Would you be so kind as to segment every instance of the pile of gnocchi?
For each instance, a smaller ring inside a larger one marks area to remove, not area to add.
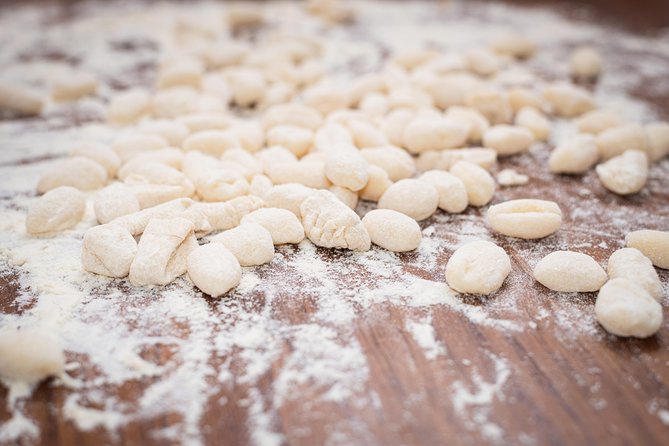
[[[493,200],[497,185],[523,185],[529,178],[510,169],[491,175],[498,157],[523,156],[535,142],[548,142],[554,118],[574,120],[580,135],[558,143],[550,154],[547,169],[557,175],[580,175],[594,168],[602,185],[614,194],[628,195],[644,189],[650,165],[669,154],[669,122],[627,123],[611,111],[599,109],[589,91],[569,81],[518,86],[506,79],[537,51],[534,43],[518,34],[501,35],[487,46],[449,53],[423,48],[393,53],[380,70],[345,79],[327,71],[318,36],[268,30],[252,43],[242,39],[221,40],[216,32],[202,32],[167,52],[161,60],[153,88],[119,91],[108,104],[106,120],[124,134],[109,143],[82,140],[71,145],[69,157],[51,165],[40,177],[36,190],[42,195],[27,212],[27,232],[37,237],[72,228],[83,219],[88,191],[92,191],[97,224],[84,234],[81,260],[85,271],[114,278],[127,278],[135,286],[165,285],[186,274],[201,292],[220,297],[240,283],[241,267],[271,263],[276,245],[299,243],[306,238],[318,247],[366,251],[374,244],[389,251],[402,252],[418,249],[422,235],[418,222],[438,212],[463,213],[469,206],[485,207]],[[594,311],[600,324],[617,336],[651,337],[662,324],[662,286],[654,267],[669,269],[669,232],[642,230],[628,234],[626,247],[612,254],[606,272],[591,256],[573,251],[557,251],[546,256],[534,267],[534,278],[548,289],[564,292],[599,292]],[[512,268],[504,248],[480,239],[456,249],[444,267],[447,284],[458,292],[485,295],[498,291]],[[512,237],[537,241],[560,230],[563,212],[555,201],[519,198],[489,206],[485,218],[490,231]],[[44,99],[25,89],[1,85],[0,107],[24,114],[40,114]],[[98,81],[88,73],[80,73],[53,87],[52,95],[60,100],[76,100],[95,93]],[[601,56],[593,48],[578,48],[569,62],[573,79],[596,80],[602,68]],[[352,20],[354,11],[335,1],[309,1],[307,10],[331,24]],[[236,29],[259,27],[265,21],[261,11],[241,7],[228,10],[227,25]],[[361,219],[354,211],[359,199],[378,204]],[[186,24],[174,32],[187,32]]]

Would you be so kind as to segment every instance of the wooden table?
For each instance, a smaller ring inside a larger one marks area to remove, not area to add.
[[[369,377],[351,397],[333,403],[320,398],[325,390],[306,382],[294,388],[297,396],[279,407],[269,425],[284,437],[285,444],[300,445],[328,444],[405,445],[449,444],[590,445],[666,445],[669,420],[661,420],[658,411],[669,409],[669,325],[666,321],[657,335],[647,340],[621,339],[607,335],[591,321],[596,294],[563,294],[550,292],[531,279],[532,266],[544,254],[560,247],[579,246],[603,265],[614,250],[620,247],[627,228],[610,217],[630,218],[648,228],[669,230],[669,160],[663,160],[643,193],[625,199],[604,191],[592,171],[582,179],[555,177],[531,166],[545,166],[548,146],[527,156],[502,160],[499,168],[512,167],[531,175],[530,187],[499,189],[493,202],[522,197],[547,198],[558,202],[566,215],[561,231],[541,242],[526,242],[493,235],[492,239],[512,256],[513,270],[501,291],[485,299],[469,296],[458,297],[464,306],[491,308],[520,322],[523,330],[507,330],[477,322],[449,304],[416,308],[384,302],[357,309],[350,331],[364,353]],[[38,424],[42,434],[34,444],[95,445],[111,443],[144,445],[173,443],[151,437],[151,432],[181,420],[178,413],[128,422],[112,433],[100,427],[83,433],[64,417],[61,410],[71,390],[44,381],[24,404],[24,413]],[[253,385],[233,381],[213,389],[200,422],[204,444],[247,444],[255,440],[247,427],[252,410],[247,403],[252,392],[259,393],[267,404],[272,401],[272,385],[295,346],[285,341],[285,354],[276,358]],[[483,227],[482,210],[470,208],[463,215],[449,217],[442,214],[421,223],[422,228],[432,227],[433,237],[455,244],[463,232]],[[296,292],[274,297],[272,310],[287,327],[312,321],[318,310],[316,298]],[[436,338],[446,349],[430,359],[406,327],[407,321],[424,319],[429,313]],[[16,269],[0,274],[0,312],[11,314],[27,311],[31,306],[18,308],[13,301],[17,293]],[[148,377],[104,388],[132,406],[156,378]],[[397,256],[407,272],[429,280],[443,281],[443,268],[420,269],[411,253]],[[157,364],[166,364],[175,358],[173,349],[165,347],[143,351],[140,356]],[[259,292],[237,304],[250,313],[263,313],[267,296]],[[317,249],[316,256],[327,264],[354,262],[349,254]],[[228,368],[234,376],[238,372],[236,358],[212,355],[208,362],[217,370]],[[669,96],[659,97],[641,89],[635,93],[660,105],[664,119],[669,117]],[[67,356],[84,364],[73,375],[84,380],[97,376],[84,357]],[[357,276],[333,273],[342,291],[355,286]],[[9,419],[6,388],[0,386],[0,422]],[[211,314],[224,320],[226,313],[217,301],[204,296]],[[263,267],[258,275],[271,282],[284,280]],[[444,265],[453,249],[438,251],[438,264]],[[130,315],[145,303],[124,301]],[[658,270],[666,291],[669,271]],[[169,322],[175,330],[181,326],[177,320]],[[15,444],[33,444],[26,440]]]

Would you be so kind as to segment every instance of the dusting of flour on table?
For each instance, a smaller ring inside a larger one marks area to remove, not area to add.
[[[368,325],[390,326],[395,320],[383,318],[398,307],[408,314],[403,328],[429,361],[448,361],[451,339],[437,335],[433,323],[435,311],[451,312],[471,324],[472,330],[491,330],[503,337],[517,335],[526,330],[547,329],[566,344],[575,344],[580,336],[604,336],[588,308],[591,298],[559,296],[536,307],[521,300],[529,280],[525,271],[551,251],[576,246],[590,252],[611,252],[618,248],[603,239],[623,240],[624,233],[656,218],[645,209],[602,204],[594,193],[596,178],[585,176],[579,196],[562,196],[557,184],[550,198],[574,210],[564,218],[574,224],[572,231],[562,231],[540,244],[512,239],[505,245],[528,263],[516,264],[501,291],[488,298],[470,301],[447,288],[442,271],[451,252],[472,239],[494,240],[477,208],[455,216],[439,213],[422,223],[423,239],[417,252],[397,254],[374,247],[363,253],[325,250],[306,242],[277,248],[275,259],[268,265],[244,269],[240,285],[221,300],[205,299],[184,277],[164,288],[134,288],[125,280],[113,280],[85,273],[80,262],[82,234],[96,223],[89,198],[87,214],[78,226],[52,238],[29,237],[23,225],[27,209],[34,200],[37,177],[77,139],[111,141],[119,132],[102,123],[102,103],[111,96],[113,87],[151,84],[160,45],[170,48],[169,25],[185,14],[201,18],[221,12],[222,4],[190,1],[187,5],[152,4],[150,11],[137,12],[135,2],[77,5],[75,17],[64,25],[45,22],[42,12],[31,5],[18,5],[0,18],[0,41],[13,44],[0,54],[1,76],[45,88],[50,76],[66,67],[61,60],[25,60],[17,65],[17,55],[32,53],[45,42],[63,49],[84,68],[104,76],[100,97],[72,105],[48,104],[44,120],[0,121],[0,271],[17,289],[11,312],[0,316],[0,325],[44,326],[61,338],[70,364],[66,375],[47,384],[67,388],[65,403],[53,409],[82,430],[104,429],[112,433],[126,424],[171,414],[174,424],[150,431],[151,438],[191,445],[203,444],[205,414],[209,405],[231,405],[222,394],[232,390],[244,395],[242,409],[247,415],[250,442],[263,445],[284,445],[277,414],[298,398],[373,410],[380,405],[375,391],[367,391],[371,367],[360,339]],[[504,30],[518,29],[538,44],[539,53],[526,64],[551,78],[565,78],[567,48],[587,41],[607,41],[611,54],[649,51],[650,44],[657,57],[645,59],[632,71],[616,59],[606,60],[606,69],[594,95],[600,104],[633,121],[658,119],[656,110],[624,92],[655,78],[655,89],[669,88],[663,79],[669,68],[669,40],[652,40],[619,32],[613,42],[606,29],[593,24],[574,23],[543,9],[524,10],[495,4],[456,2],[444,9],[431,2],[353,2],[359,22],[351,29],[328,28],[307,19],[296,2],[274,2],[263,4],[272,27],[319,33],[327,38],[326,61],[345,78],[350,70],[362,72],[380,68],[386,50],[432,46],[459,49],[484,43]],[[505,404],[505,386],[515,373],[506,359],[481,348],[491,365],[490,370],[468,370],[468,381],[447,370],[451,406],[466,428],[492,443],[510,442],[491,409]],[[37,439],[44,433],[24,414],[18,397],[9,420],[0,425],[0,442]],[[547,148],[539,143],[529,154],[507,161],[507,166],[529,175],[528,191],[531,195],[532,183],[551,177],[535,166],[546,166]],[[349,421],[328,426],[330,445],[367,437],[364,425]],[[572,123],[562,122],[554,128],[550,145],[576,132]],[[669,159],[653,166],[650,179],[669,178]],[[122,396],[121,387],[140,382],[145,390],[136,397]],[[658,407],[652,412],[669,425],[669,410]],[[292,408],[298,414],[327,417],[325,413],[310,413],[310,407]],[[118,51],[124,43],[139,46],[136,51]],[[506,199],[512,191],[499,190],[494,200]],[[363,202],[356,209],[362,215],[371,207]],[[22,31],[40,27],[42,36]]]

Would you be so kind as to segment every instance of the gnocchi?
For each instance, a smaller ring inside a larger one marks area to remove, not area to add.
[[[450,168],[450,173],[459,178],[463,183],[467,192],[469,205],[480,207],[489,203],[493,196],[496,188],[494,179],[486,170],[476,164],[466,161],[458,161]]]
[[[555,251],[541,259],[534,268],[533,273],[536,280],[546,287],[554,291],[567,292],[594,292],[599,290],[606,282],[608,278],[606,273],[600,265],[591,257],[582,253],[571,251]]]
[[[102,188],[106,183],[108,179],[108,174],[106,169],[98,163],[88,158],[79,156],[61,160],[55,163],[42,174],[37,185],[37,192],[44,193],[62,186],[69,186],[84,191]]]
[[[166,285],[186,272],[188,256],[199,246],[193,232],[194,227],[192,222],[186,219],[177,217],[168,219],[154,218],[149,221],[141,237],[137,247],[137,253],[130,266],[129,273],[130,282],[135,286],[150,285]]]
[[[223,232],[213,237],[210,242],[223,244],[235,257],[238,261],[240,265],[246,267],[251,266],[262,265],[271,261],[275,252],[273,239],[269,231],[259,224],[255,223],[244,223],[237,227]]]
[[[389,186],[378,201],[378,209],[391,209],[402,213],[416,220],[423,220],[431,216],[436,210],[438,206],[440,197],[436,188],[428,182],[414,179],[403,179]]]
[[[421,229],[416,221],[410,217],[402,213],[389,209],[376,209],[369,212],[363,217],[362,221],[370,237],[371,242],[389,251],[400,252],[412,251],[418,248],[422,237]]]
[[[438,207],[443,210],[450,213],[459,213],[464,211],[468,204],[468,198],[467,191],[463,182],[457,177],[451,173],[439,170],[429,170],[421,175],[418,179],[426,182],[432,185],[437,191],[439,195]]]
[[[62,186],[51,190],[42,196],[29,208],[25,223],[28,233],[33,234],[42,234],[60,231],[76,226],[82,219],[84,215],[86,204],[86,199],[83,193],[74,188],[66,186]]]
[[[226,293],[231,289],[238,285],[241,279],[241,268],[239,263],[233,254],[221,243],[209,243],[209,244],[195,247],[188,255],[186,261],[186,267],[189,277],[198,289],[207,294],[213,297],[218,297]]]
[[[595,314],[598,321],[608,332],[618,336],[644,338],[651,336],[659,330],[663,318],[661,305],[649,295],[643,287],[627,278],[614,278],[604,285],[599,292],[595,305]]]
[[[112,224],[103,224],[89,229],[84,235],[82,250],[82,265],[85,270],[96,274],[116,278],[122,278],[128,276],[131,265],[137,253],[137,243],[131,234],[121,226]]]
[[[340,248],[358,251],[366,251],[370,249],[370,237],[357,214],[340,201],[329,191],[318,191],[305,199],[300,206],[300,211],[305,232],[310,241],[317,246],[329,248]]]
[[[643,288],[656,300],[661,304],[663,299],[663,292],[662,285],[650,259],[637,249],[633,248],[623,248],[616,251],[610,256],[607,267],[607,271],[610,279],[621,278],[626,278],[637,283]]]
[[[619,195],[627,195],[637,193],[645,186],[648,176],[648,159],[646,153],[636,150],[629,150],[620,155],[616,156],[603,163],[596,166],[596,173],[603,186],[607,189]]]
[[[447,263],[445,271],[446,280],[449,286],[460,293],[486,295],[491,294],[500,289],[511,270],[511,263],[509,257],[502,248],[489,241],[478,240],[466,244],[460,247],[452,254]]]
[[[279,208],[262,208],[251,212],[244,216],[241,220],[241,224],[254,223],[258,224],[265,228],[270,234],[275,245],[300,243],[305,237],[304,229],[301,223],[298,219],[295,214],[285,209]]]
[[[646,229],[631,232],[627,234],[625,240],[627,247],[635,248],[642,252],[645,256],[649,258],[656,267],[664,269],[669,269],[669,231],[648,230]]]

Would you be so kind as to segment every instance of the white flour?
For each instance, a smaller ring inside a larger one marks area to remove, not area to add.
[[[460,215],[439,214],[425,222],[421,246],[415,254],[395,254],[376,248],[366,253],[328,252],[305,241],[296,247],[280,247],[270,265],[244,269],[241,285],[219,301],[206,300],[183,278],[165,288],[148,290],[84,273],[80,264],[81,236],[95,221],[90,209],[82,224],[54,238],[27,237],[23,223],[39,174],[53,161],[44,155],[64,155],[68,144],[77,139],[111,140],[119,132],[95,121],[101,117],[100,99],[71,106],[49,104],[45,123],[0,121],[0,270],[15,273],[19,288],[14,306],[18,314],[0,314],[0,324],[44,325],[60,337],[70,360],[69,376],[51,384],[68,388],[64,405],[53,409],[84,431],[101,427],[112,433],[128,423],[174,414],[174,425],[149,432],[153,439],[196,445],[205,442],[203,423],[208,406],[231,406],[224,393],[244,394],[239,410],[246,411],[249,441],[263,446],[285,443],[277,413],[296,400],[315,402],[293,409],[305,416],[327,419],[327,408],[345,404],[363,410],[381,411],[361,333],[367,326],[394,324],[396,311],[406,315],[404,326],[397,326],[433,365],[449,359],[449,338],[433,326],[436,312],[504,337],[542,328],[571,346],[581,338],[603,337],[587,299],[549,292],[550,300],[527,304],[528,270],[543,256],[556,249],[576,247],[590,253],[614,251],[602,238],[622,239],[625,232],[657,218],[641,208],[603,204],[593,191],[597,185],[592,176],[584,177],[579,196],[549,196],[573,210],[565,219],[575,223],[573,231],[563,231],[541,243],[514,240],[507,243],[527,265],[516,264],[502,291],[488,299],[464,301],[444,284],[443,267],[451,252],[469,240],[492,239],[477,208]],[[540,47],[539,53],[526,66],[554,77],[565,77],[567,49],[583,42],[606,42],[611,54],[651,51],[658,57],[641,58],[632,71],[616,59],[606,61],[606,71],[596,90],[597,100],[632,121],[656,119],[658,111],[624,93],[647,81],[666,94],[669,65],[669,39],[651,39],[620,33],[610,40],[609,30],[585,23],[569,23],[558,15],[540,9],[522,10],[494,4],[454,2],[448,7],[423,2],[380,4],[354,1],[360,23],[352,29],[326,28],[304,17],[295,3],[273,2],[266,5],[272,25],[296,30],[318,30],[331,40],[325,51],[327,63],[345,77],[351,69],[361,72],[379,68],[383,59],[380,47],[403,49],[433,44],[445,50],[473,47],[508,29],[520,29]],[[168,49],[174,46],[169,25],[181,17],[208,19],[222,7],[215,3],[152,4],[150,12],[136,12],[136,3],[82,5],[78,17],[65,27],[42,23],[43,12],[29,6],[17,6],[0,18],[0,42],[12,42],[0,55],[1,76],[45,88],[49,76],[67,69],[63,62],[39,60],[16,64],[17,54],[28,54],[45,41],[81,62],[81,67],[104,75],[103,99],[111,95],[111,84],[123,80],[129,85],[150,84],[152,71],[137,74],[133,66],[156,62],[159,55],[147,37]],[[464,425],[491,443],[505,442],[505,426],[495,419],[494,409],[506,404],[504,390],[514,373],[507,360],[481,347],[493,367],[485,371],[472,368],[466,379],[448,370],[450,404]],[[20,398],[12,407],[12,418],[0,425],[0,442],[39,438],[40,430],[24,415]],[[364,423],[337,421],[326,426],[327,444],[346,444],[372,437]],[[538,146],[531,154],[509,161],[511,167],[530,176],[529,195],[533,180],[549,177],[535,166],[546,164],[546,150]],[[642,196],[667,188],[659,180],[669,177],[668,159],[651,169],[652,182]],[[573,124],[559,123],[552,136],[552,144],[575,132]],[[129,383],[142,383],[144,391],[134,397],[122,397],[118,390]],[[73,127],[63,111],[69,107],[86,118],[82,125]],[[108,42],[133,42],[141,48],[132,52],[116,51]],[[669,425],[666,401],[651,411]],[[497,192],[496,202],[524,190],[522,186]],[[592,220],[605,209],[607,217],[603,223]],[[40,27],[42,37],[22,31]],[[363,213],[371,207],[363,202],[357,211]],[[406,416],[410,418],[413,406],[407,403]],[[42,160],[22,165],[20,160]],[[529,443],[529,434],[518,441]]]

